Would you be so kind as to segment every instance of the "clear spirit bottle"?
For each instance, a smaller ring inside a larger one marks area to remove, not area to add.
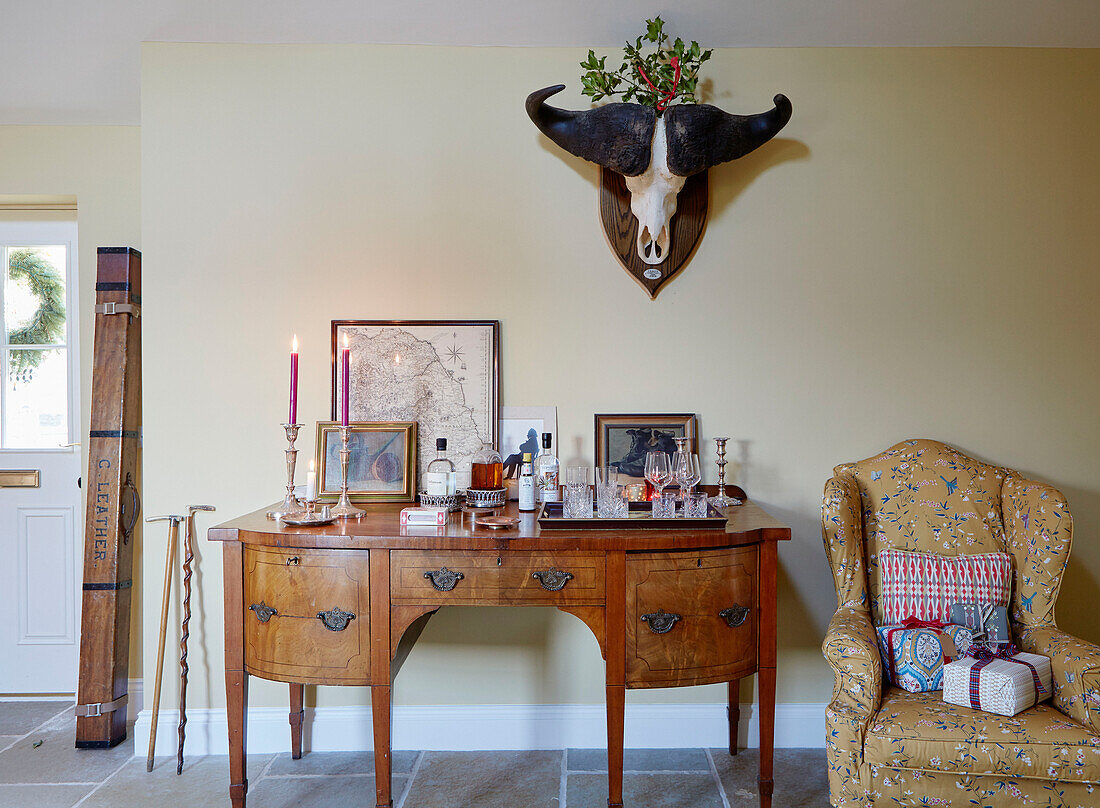
[[[534,462],[534,468],[537,502],[561,502],[561,492],[559,482],[560,465],[558,460],[552,451],[552,433],[542,433],[542,440],[543,449]]]
[[[450,495],[456,493],[456,474],[454,465],[447,456],[447,438],[436,438],[437,457],[428,464],[425,473],[425,490],[428,495]]]

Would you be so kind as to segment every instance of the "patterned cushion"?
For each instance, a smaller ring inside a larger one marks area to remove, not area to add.
[[[907,629],[897,626],[878,627],[876,631],[883,660],[884,678],[892,680],[894,684],[910,692],[941,690],[944,658],[951,662],[965,655],[972,642],[972,631],[962,626],[950,625],[942,630],[923,628]],[[894,663],[891,672],[891,655]]]
[[[911,617],[926,620],[950,621],[951,603],[978,602],[1007,606],[1010,598],[1013,573],[1011,557],[1006,552],[952,557],[885,549],[878,555],[882,586],[879,601],[883,624],[898,624]]]
[[[852,477],[860,494],[868,589],[874,621],[877,625],[886,623],[878,602],[881,593],[878,555],[883,548],[952,555],[1006,551],[1006,538],[1001,509],[1001,489],[1007,470],[980,462],[939,441],[916,439],[899,443],[879,455],[858,462],[838,465],[834,473]]]
[[[990,774],[1080,782],[1100,783],[1100,738],[1047,704],[1040,704],[1012,717],[1004,717],[942,702],[940,693],[910,693],[890,687],[884,695],[882,706],[871,723],[865,746],[865,759],[872,767],[881,766],[909,769],[924,769],[973,774]]]

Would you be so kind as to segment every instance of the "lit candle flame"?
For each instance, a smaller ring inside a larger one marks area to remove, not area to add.
[[[309,464],[309,471],[311,472],[315,471],[315,461],[312,459],[310,459]]]
[[[292,353],[298,353],[299,349],[299,345],[298,340],[295,333],[292,340]]]
[[[346,331],[343,335],[343,345],[345,349],[349,348],[349,339],[347,334]]]
[[[395,354],[395,364],[400,364],[401,359],[399,354]]]

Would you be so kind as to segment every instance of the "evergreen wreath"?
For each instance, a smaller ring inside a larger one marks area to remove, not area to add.
[[[63,337],[66,320],[64,283],[62,278],[37,250],[24,248],[12,251],[9,255],[9,276],[12,281],[25,283],[39,302],[38,308],[26,324],[9,332],[8,341],[9,345],[38,345],[58,343]],[[45,359],[45,351],[17,350],[11,352],[10,374],[14,377],[28,380],[31,372]]]

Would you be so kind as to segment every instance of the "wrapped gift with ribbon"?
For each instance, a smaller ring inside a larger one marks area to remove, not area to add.
[[[898,625],[883,626],[876,629],[884,664],[888,671],[892,683],[910,692],[922,692],[940,689],[944,665],[961,656],[970,648],[972,637],[970,630],[962,626],[947,624],[937,620],[926,620],[910,617]]]
[[[943,697],[945,702],[961,706],[1007,716],[1014,715],[1049,697],[1052,693],[1052,679],[1050,659],[1044,656],[1017,651],[1013,644],[995,650],[975,645],[965,658],[946,664],[943,669]]]
[[[1007,608],[990,603],[953,603],[949,610],[951,622],[972,629],[974,643],[985,646],[1007,645],[1012,642],[1008,618]]]

